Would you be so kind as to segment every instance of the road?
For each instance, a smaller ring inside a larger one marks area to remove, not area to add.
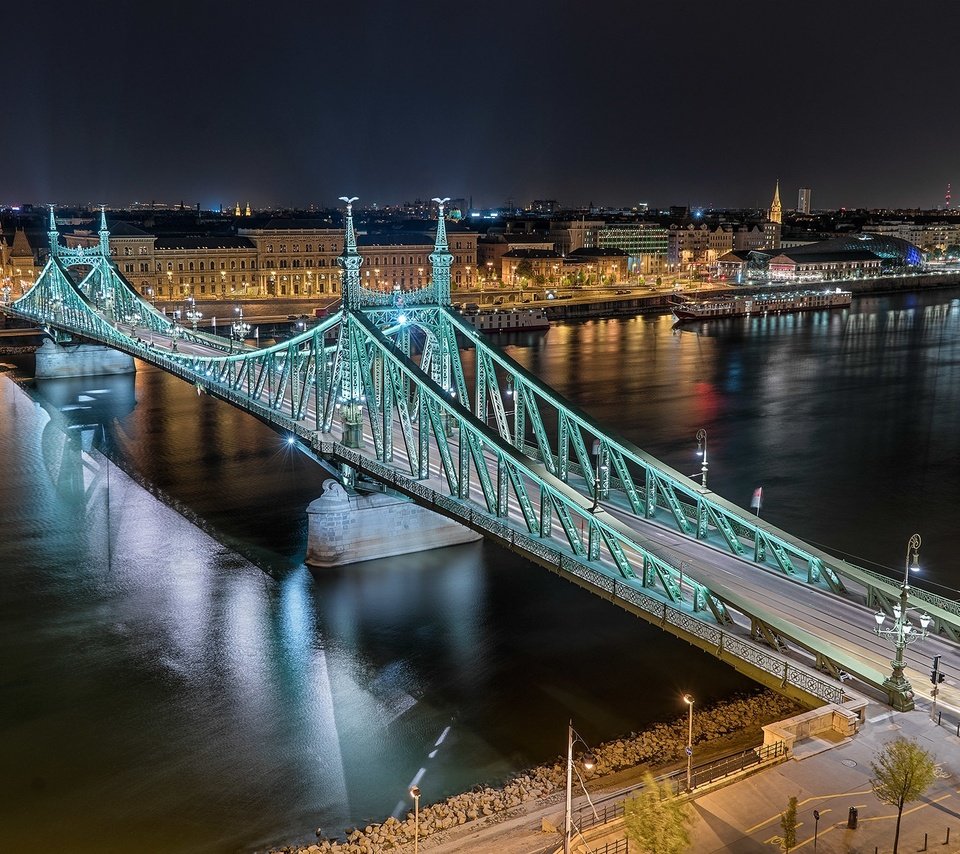
[[[892,644],[876,635],[873,614],[854,590],[850,595],[834,594],[790,577],[777,570],[732,555],[725,548],[686,537],[656,521],[636,516],[629,508],[625,496],[601,502],[597,517],[620,532],[622,536],[657,555],[673,567],[683,565],[688,583],[684,590],[688,603],[692,597],[688,579],[694,578],[726,603],[741,636],[751,637],[751,615],[759,618],[787,643],[786,654],[800,664],[811,665],[816,662],[809,653],[820,651],[849,673],[858,675],[863,682],[877,688],[891,669]],[[941,702],[955,708],[960,701],[957,680],[960,670],[960,648],[952,642],[933,636],[906,647],[907,679],[922,692],[927,685],[932,656],[941,655],[941,669],[948,681],[941,688]],[[587,485],[572,476],[568,484],[557,484],[579,504],[581,520],[589,519],[592,502]],[[445,496],[449,491],[435,443],[431,437],[431,476],[426,485]],[[213,356],[222,359],[224,354],[194,342],[178,341],[179,355]],[[392,466],[408,476],[410,470],[397,421],[393,432],[398,439]],[[143,340],[154,344],[161,357],[167,356],[173,343],[167,335],[137,331]],[[509,518],[520,532],[527,532],[520,509],[513,491],[509,492]],[[551,538],[559,554],[571,553],[561,525],[554,525]],[[471,481],[470,498],[480,510],[487,506],[475,475]],[[539,485],[528,478],[527,490],[534,507],[539,506]],[[376,459],[372,439],[367,428],[364,435],[365,453]],[[490,450],[485,451],[489,471],[496,471],[496,458]],[[529,461],[529,468],[548,480],[549,476],[537,462]],[[453,458],[457,458],[458,445],[456,433],[448,440]],[[603,563],[610,575],[620,576],[608,555]],[[634,568],[643,562],[639,552],[627,553]],[[319,435],[319,440],[338,441],[337,435]],[[315,424],[312,408],[303,423]]]

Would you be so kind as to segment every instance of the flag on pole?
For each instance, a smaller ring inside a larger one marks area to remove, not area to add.
[[[754,508],[759,512],[762,502],[762,487],[758,487],[754,490],[749,507]]]

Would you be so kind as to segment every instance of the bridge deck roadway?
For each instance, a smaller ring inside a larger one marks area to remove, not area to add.
[[[812,665],[815,655],[822,654],[861,681],[876,688],[890,672],[891,644],[874,633],[873,611],[853,596],[836,594],[789,577],[781,572],[733,555],[718,546],[684,536],[658,522],[638,517],[629,510],[624,497],[622,507],[616,499],[601,503],[600,516],[673,566],[684,562],[684,573],[703,584],[727,604],[737,626],[744,637],[750,636],[751,616],[761,621],[788,642],[784,653],[801,664]],[[960,648],[954,643],[934,636],[906,647],[906,675],[920,698],[927,693],[932,656],[941,654],[941,669],[950,681],[941,688],[941,701],[960,708],[960,694],[954,684],[960,673]],[[432,445],[430,487],[440,494],[449,494],[436,447]],[[160,349],[150,355],[162,366],[171,339],[159,334],[139,332],[144,339],[154,341]],[[224,353],[180,340],[179,353],[222,357]],[[560,525],[555,526],[550,545],[560,553],[571,554]],[[589,510],[592,501],[585,496],[586,484],[578,491],[572,485],[560,484],[568,495],[575,496],[582,507]],[[396,447],[393,466],[400,473],[410,472],[401,440]],[[473,478],[470,499],[479,511],[485,508],[482,492]],[[375,454],[369,430],[364,430],[364,452],[375,460]],[[511,491],[511,520],[522,518]],[[604,569],[613,576],[620,576],[612,562],[606,560]],[[551,478],[541,464],[532,461],[530,467]],[[308,430],[314,422],[313,411],[303,420]],[[337,441],[338,436],[320,434],[318,438]],[[450,440],[451,452],[457,449],[456,435]],[[700,615],[706,621],[711,619],[707,612]],[[540,497],[531,492],[531,501]]]

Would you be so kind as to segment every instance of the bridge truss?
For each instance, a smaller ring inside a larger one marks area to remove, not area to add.
[[[666,550],[644,537],[632,519],[668,527],[678,534],[825,592],[844,594],[846,578],[867,590],[867,604],[890,611],[901,593],[897,583],[835,559],[728,502],[604,428],[480,336],[450,308],[450,256],[441,199],[430,286],[418,291],[375,292],[362,286],[350,198],[347,202],[342,310],[288,341],[261,349],[234,348],[232,340],[183,328],[140,297],[109,258],[109,232],[102,212],[99,246],[77,250],[60,246],[51,208],[51,255],[33,288],[3,311],[42,324],[54,338],[78,337],[112,346],[159,365],[289,433],[338,470],[345,485],[354,486],[361,475],[467,525],[709,651],[759,680],[802,699],[843,700],[844,687],[833,679],[844,670],[881,689],[884,675],[772,617],[762,605],[707,584]],[[911,587],[911,601],[931,613],[936,631],[955,640],[960,627],[960,604]],[[803,651],[824,677],[784,653],[789,645]],[[749,633],[736,631],[734,613],[747,617]],[[156,335],[169,339],[170,349],[155,347]],[[144,344],[137,331],[156,333]]]

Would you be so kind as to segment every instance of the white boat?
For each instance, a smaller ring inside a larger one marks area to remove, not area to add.
[[[468,311],[463,314],[463,319],[481,333],[494,333],[524,331],[547,330],[550,326],[550,321],[545,311],[539,308],[526,308],[522,309],[498,309],[490,311]]]
[[[708,300],[697,300],[685,301],[674,306],[673,313],[678,322],[779,313],[785,313],[850,307],[852,300],[852,292],[837,290],[785,292],[767,294],[723,296]]]

